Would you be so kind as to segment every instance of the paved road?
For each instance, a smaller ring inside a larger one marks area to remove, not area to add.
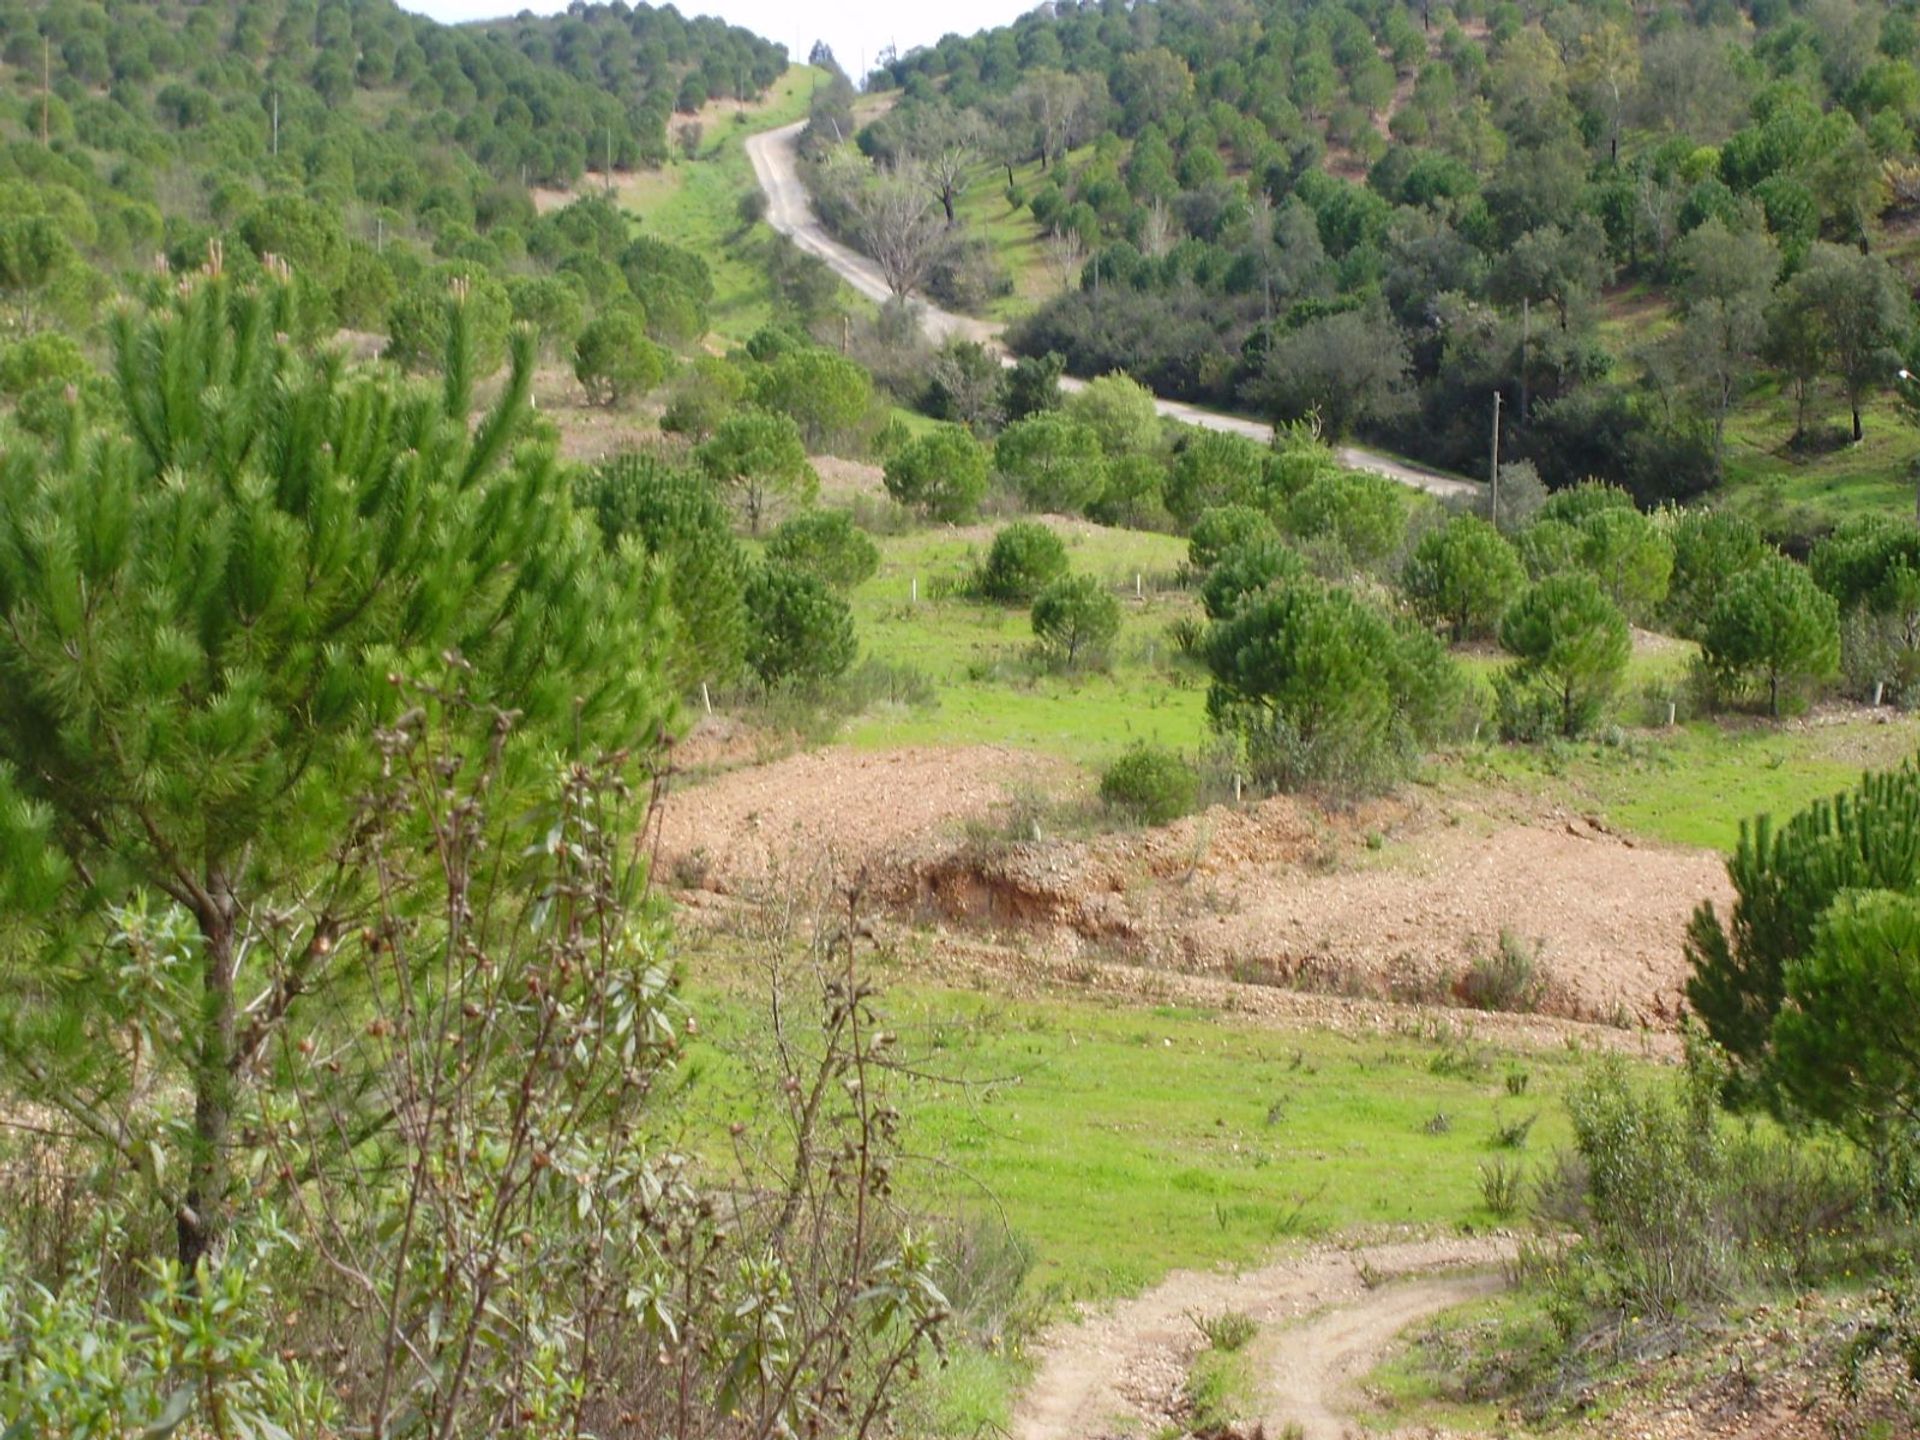
[[[758,182],[768,200],[767,222],[802,250],[820,258],[859,293],[878,303],[886,302],[891,293],[874,261],[833,238],[819,222],[798,171],[797,142],[804,123],[796,123],[750,136],[744,145]],[[1377,473],[1445,498],[1477,494],[1479,485],[1357,447],[1338,448],[1338,459],[1349,468]],[[1012,363],[1001,343],[1001,325],[924,304],[917,306],[923,328],[936,343],[957,337],[977,341],[999,352],[1004,363]],[[1156,406],[1161,414],[1200,428],[1243,435],[1265,443],[1272,435],[1271,426],[1250,418],[1156,397]],[[1085,383],[1068,376],[1061,383],[1068,390],[1080,389]]]

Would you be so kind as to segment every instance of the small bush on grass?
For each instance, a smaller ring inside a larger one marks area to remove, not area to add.
[[[1030,603],[1044,588],[1067,575],[1069,564],[1064,542],[1046,525],[1033,521],[1016,521],[998,531],[976,578],[976,588],[983,597],[1011,604]]]
[[[1031,623],[1042,659],[1062,669],[1103,668],[1120,627],[1120,611],[1117,599],[1091,576],[1075,576],[1055,580],[1039,593],[1032,606]]]
[[[1198,777],[1193,767],[1176,752],[1142,743],[1127,752],[1109,766],[1100,782],[1100,797],[1107,807],[1138,824],[1163,825],[1193,810],[1198,794]]]

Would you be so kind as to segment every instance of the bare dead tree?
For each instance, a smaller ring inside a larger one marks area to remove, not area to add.
[[[1049,234],[1045,243],[1050,262],[1060,276],[1063,291],[1070,291],[1075,284],[1087,254],[1086,242],[1079,231],[1070,227],[1057,227]]]
[[[879,264],[886,283],[895,296],[905,299],[924,284],[946,230],[921,167],[910,164],[897,165],[861,190],[852,201],[858,233],[868,254]]]

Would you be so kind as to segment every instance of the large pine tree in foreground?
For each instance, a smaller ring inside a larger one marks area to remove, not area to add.
[[[515,768],[527,774],[562,752],[591,754],[654,741],[667,716],[655,589],[576,517],[550,451],[520,441],[533,349],[520,337],[502,396],[477,419],[469,413],[470,340],[458,296],[449,304],[448,381],[439,392],[348,369],[336,355],[304,353],[288,341],[287,286],[241,293],[217,276],[197,276],[147,310],[110,321],[116,413],[93,420],[78,413],[50,452],[0,430],[0,1052],[20,1093],[55,1108],[141,1178],[169,1209],[187,1271],[219,1242],[234,1192],[237,1127],[276,1026],[352,982],[329,967],[337,936],[363,912],[348,853],[360,803],[379,759],[372,732],[401,705],[397,679],[460,671],[475,748],[510,732]],[[153,944],[152,909],[186,917],[180,944]]]

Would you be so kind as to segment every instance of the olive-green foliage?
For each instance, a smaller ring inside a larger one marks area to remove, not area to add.
[[[508,333],[512,322],[512,306],[504,285],[485,269],[466,261],[433,267],[412,279],[387,311],[388,340],[385,355],[411,371],[439,370],[445,359],[446,309],[450,294],[462,296],[460,303],[468,310],[473,331],[472,376],[479,380],[496,373],[506,358]]]
[[[1298,552],[1275,537],[1230,548],[1220,554],[1202,582],[1201,595],[1203,609],[1211,620],[1223,620],[1250,598],[1256,597],[1277,586],[1303,578],[1307,572],[1305,562]]]
[[[724,490],[735,495],[752,531],[756,534],[775,498],[800,506],[811,504],[818,491],[818,478],[809,462],[797,425],[786,414],[750,409],[736,412],[721,421],[710,438],[697,449],[696,456],[703,470]]]
[[[859,529],[845,511],[813,509],[786,519],[768,538],[766,558],[816,576],[837,589],[850,590],[872,576],[879,569],[879,551],[872,539]]]
[[[632,302],[611,307],[587,323],[574,342],[573,374],[594,401],[611,407],[646,395],[665,379],[670,358],[665,350],[648,338],[645,314]]]
[[[1289,502],[1286,513],[1286,530],[1301,540],[1331,545],[1339,559],[1359,569],[1373,571],[1390,562],[1405,542],[1410,507],[1409,490],[1385,477],[1359,472],[1325,473],[1307,483]]]
[[[1163,825],[1192,810],[1198,797],[1198,777],[1192,765],[1176,752],[1160,747],[1144,744],[1134,746],[1110,764],[1101,777],[1099,792],[1104,805],[1137,824]]]
[[[808,446],[816,448],[840,442],[864,421],[873,399],[872,380],[868,372],[852,360],[820,347],[803,347],[778,355],[752,382],[753,397],[760,406],[792,417]]]
[[[594,517],[608,549],[616,551],[631,543],[665,572],[668,600],[675,620],[668,674],[683,694],[704,681],[724,686],[739,678],[745,663],[747,628],[744,594],[747,564],[732,531],[729,511],[706,476],[647,455],[628,453],[581,475],[575,486],[580,502]]]
[[[1724,511],[1688,510],[1677,519],[1671,531],[1675,561],[1665,612],[1673,632],[1687,638],[1699,638],[1718,598],[1732,580],[1760,563],[1769,551],[1756,526],[1744,517]]]
[[[1580,529],[1564,521],[1548,518],[1537,519],[1520,532],[1515,543],[1516,550],[1530,579],[1538,581],[1581,567],[1585,537]]]
[[[1837,602],[1817,586],[1803,566],[1774,553],[1728,581],[1708,617],[1702,643],[1703,656],[1719,684],[1734,693],[1757,687],[1766,695],[1768,714],[1779,716],[1783,702],[1792,702],[1839,672],[1840,628]]]
[[[1815,546],[1808,558],[1810,572],[1820,587],[1835,598],[1844,613],[1861,606],[1880,611],[1894,603],[1901,571],[1920,571],[1920,530],[1911,524],[1882,517],[1865,517],[1845,523]]]
[[[1077,513],[1103,492],[1108,465],[1094,429],[1059,413],[1043,412],[1009,424],[994,445],[994,466],[1015,488],[1025,505],[1032,510],[1064,514]]]
[[[1205,509],[1194,522],[1188,538],[1188,568],[1202,577],[1212,570],[1228,551],[1279,542],[1278,530],[1265,512],[1243,504],[1222,504]]]
[[[850,606],[820,578],[774,561],[755,568],[746,584],[746,602],[750,623],[747,662],[765,686],[772,688],[787,682],[830,681],[845,673],[855,658],[857,646]]]
[[[1252,597],[1211,627],[1205,650],[1213,679],[1207,701],[1213,725],[1243,742],[1255,776],[1285,788],[1309,788],[1347,795],[1370,793],[1393,783],[1411,771],[1421,749],[1439,737],[1457,708],[1461,684],[1457,669],[1432,634],[1395,623],[1346,589],[1298,579]]]
[[[180,1257],[189,1267],[220,1243],[233,1182],[228,1166],[252,1075],[238,1055],[233,1007],[283,988],[280,943],[250,944],[258,917],[303,910],[353,830],[364,782],[380,765],[374,733],[402,704],[389,675],[440,677],[455,654],[476,707],[456,743],[487,744],[493,707],[518,713],[509,779],[548,772],[554,751],[618,749],[655,734],[668,718],[658,594],[639,569],[607,556],[573,506],[551,452],[514,442],[528,406],[533,346],[518,341],[502,396],[473,426],[456,383],[435,391],[304,355],[284,335],[284,286],[243,294],[204,279],[181,287],[159,314],[116,314],[109,333],[120,417],[51,454],[12,444],[0,460],[0,514],[34,521],[0,528],[0,883],[11,922],[44,916],[43,942],[72,962],[0,974],[9,991],[0,1041],[15,1095],[63,1102],[78,1094],[141,1117],[142,1199],[178,1229]],[[102,913],[145,896],[176,900],[206,962],[174,980],[193,994],[191,1038],[123,1063]],[[466,375],[470,330],[461,311],[446,338],[448,376]],[[190,1095],[190,1118],[149,1098]]]
[[[1579,553],[1581,565],[1594,576],[1625,615],[1635,622],[1650,620],[1667,597],[1674,559],[1671,539],[1653,519],[1632,508],[1611,506],[1594,511],[1579,523],[1582,537]]]
[[[1068,573],[1069,563],[1064,543],[1052,529],[1038,521],[1016,521],[999,530],[977,575],[976,587],[983,596],[1006,603],[1027,604],[1043,589]]]
[[[1868,1150],[1885,1151],[1896,1134],[1920,1128],[1920,1043],[1913,1019],[1920,1011],[1920,899],[1909,893],[1855,891],[1842,894],[1822,915],[1807,953],[1786,963],[1783,974],[1785,1002],[1772,1023],[1773,1071],[1781,1090],[1798,1110],[1835,1126]]]
[[[1107,463],[1104,482],[1098,496],[1086,506],[1087,516],[1102,524],[1133,529],[1167,529],[1170,519],[1164,504],[1165,467],[1155,454],[1139,454],[1114,458]]]
[[[739,366],[719,357],[699,356],[684,364],[668,388],[668,401],[660,423],[663,431],[699,440],[707,438],[738,407],[746,392],[747,381]]]
[[[1529,685],[1539,684],[1552,699],[1554,724],[1561,735],[1576,736],[1592,727],[1615,692],[1631,657],[1631,635],[1625,618],[1593,577],[1576,571],[1542,580],[1524,592],[1504,617],[1499,634],[1503,646],[1520,660],[1502,679],[1507,685],[1501,696],[1503,727],[1522,739],[1519,706]]]
[[[506,282],[514,321],[529,326],[539,338],[543,349],[556,352],[580,334],[585,318],[586,304],[583,284],[574,276],[541,275],[529,276],[515,275]]]
[[[1844,891],[1881,889],[1910,895],[1920,889],[1920,770],[1910,761],[1895,771],[1865,775],[1853,791],[1809,806],[1779,826],[1764,814],[1743,827],[1727,869],[1735,897],[1725,920],[1711,902],[1702,903],[1687,926],[1686,953],[1692,972],[1686,986],[1689,1006],[1738,1066],[1742,1094],[1770,1085],[1771,1034],[1785,994],[1784,971],[1809,953],[1819,919]]]
[[[619,269],[631,294],[646,312],[648,335],[668,345],[684,345],[699,337],[707,329],[708,311],[714,296],[714,285],[709,267],[701,256],[650,236],[635,236],[620,254]]]
[[[1110,457],[1147,453],[1160,449],[1161,425],[1151,390],[1124,374],[1112,374],[1088,382],[1082,389],[1066,398],[1063,408],[1070,419],[1092,429],[1104,454]]]
[[[1619,486],[1595,480],[1587,480],[1552,494],[1535,514],[1535,523],[1555,521],[1581,527],[1595,515],[1608,510],[1633,510],[1635,506],[1631,494]]]
[[[905,440],[888,455],[884,463],[884,484],[890,496],[899,503],[917,509],[932,519],[948,523],[966,523],[976,516],[988,485],[988,452],[961,426],[944,424]]]
[[[1417,613],[1430,623],[1445,625],[1455,641],[1493,635],[1507,609],[1526,583],[1525,572],[1512,546],[1490,523],[1475,516],[1460,515],[1422,536],[1403,568],[1400,585]]]
[[[1267,500],[1266,474],[1269,452],[1252,440],[1225,432],[1197,431],[1183,437],[1169,470],[1165,490],[1167,510],[1178,520],[1192,525],[1210,508],[1225,506],[1265,508]]]
[[[1044,656],[1067,669],[1105,664],[1110,646],[1120,629],[1120,608],[1117,599],[1094,576],[1065,576],[1047,585],[1033,601],[1030,625]]]

